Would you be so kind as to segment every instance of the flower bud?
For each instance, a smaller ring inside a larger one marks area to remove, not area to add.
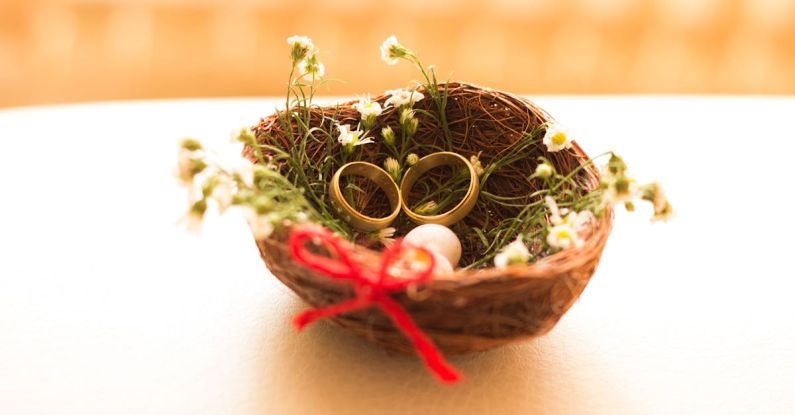
[[[217,176],[213,176],[204,181],[201,187],[202,195],[205,198],[210,197],[212,194],[215,188],[219,183],[219,179]]]
[[[624,174],[627,168],[626,164],[623,159],[615,154],[611,154],[611,158],[608,162],[607,169],[608,173],[615,176],[619,176]]]
[[[362,119],[362,126],[364,130],[368,130],[372,128],[375,124],[376,122],[377,116],[373,114],[368,114],[370,115],[363,116]]]
[[[408,122],[415,118],[415,114],[414,110],[408,109],[404,109],[400,112],[400,116],[399,118],[400,124],[404,127],[406,126]]]
[[[287,43],[291,46],[291,57],[294,62],[300,61],[308,55],[310,51],[314,50],[314,46],[312,40],[305,36],[292,36],[287,39]]]
[[[400,180],[401,172],[401,168],[397,160],[391,157],[387,157],[383,164],[385,170],[396,183]]]
[[[181,141],[180,146],[181,148],[191,152],[199,150],[203,149],[202,148],[202,146],[200,142],[194,139],[190,138],[186,138]]]
[[[538,164],[535,170],[534,176],[537,177],[543,178],[547,178],[551,177],[554,172],[554,169],[550,164],[546,163],[540,163],[542,164]]]
[[[481,176],[484,172],[484,170],[482,164],[477,155],[472,155],[470,158],[470,163],[472,166],[477,176]]]
[[[418,155],[414,153],[410,153],[406,158],[406,161],[409,166],[413,166],[414,165],[419,161],[419,157]]]
[[[390,146],[394,146],[395,142],[395,136],[394,132],[390,126],[385,126],[387,127],[382,128],[381,133],[382,138],[383,138],[385,143]]]
[[[414,118],[410,119],[412,120],[407,121],[407,122],[406,126],[405,124],[406,134],[410,137],[415,135],[418,128],[418,123],[419,123],[418,119]]]
[[[256,138],[251,129],[247,127],[244,127],[232,132],[232,141],[239,142],[252,146],[256,146],[257,142]]]
[[[189,166],[189,174],[191,178],[195,177],[197,175],[202,172],[208,167],[207,163],[200,159],[191,159]]]
[[[193,204],[190,209],[190,213],[191,215],[195,215],[198,217],[203,217],[207,209],[207,203],[206,199],[202,198],[194,203]]]
[[[617,179],[613,182],[614,189],[616,194],[621,195],[627,195],[630,193],[630,189],[631,181],[627,178],[621,177]]]

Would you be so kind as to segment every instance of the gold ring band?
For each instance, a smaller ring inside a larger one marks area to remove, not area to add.
[[[417,163],[407,170],[400,184],[400,193],[403,197],[401,201],[403,210],[412,221],[419,224],[439,224],[447,226],[460,221],[471,211],[477,201],[480,188],[478,176],[470,162],[459,154],[451,152],[437,152],[426,156],[417,161]],[[407,197],[413,186],[422,175],[433,168],[446,165],[453,165],[459,163],[465,164],[470,174],[470,185],[463,199],[454,207],[450,210],[441,214],[433,215],[420,215],[412,211],[407,204]]]
[[[385,228],[393,222],[400,212],[402,204],[402,198],[398,186],[390,176],[382,168],[370,163],[357,161],[345,164],[336,171],[331,181],[330,198],[336,209],[349,224],[358,230],[368,232]],[[364,177],[372,181],[382,189],[388,198],[392,211],[387,217],[375,218],[363,214],[352,207],[345,199],[342,193],[340,182],[341,177],[351,175]]]

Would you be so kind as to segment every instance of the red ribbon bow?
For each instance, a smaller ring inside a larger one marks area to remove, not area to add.
[[[296,316],[293,322],[300,329],[319,319],[345,313],[374,305],[380,307],[411,342],[429,370],[442,382],[453,383],[459,380],[460,376],[454,368],[448,364],[433,343],[417,326],[406,311],[395,300],[390,297],[388,293],[403,291],[413,284],[419,284],[430,279],[434,266],[434,258],[429,251],[423,248],[411,248],[427,254],[430,266],[420,271],[404,271],[409,274],[396,278],[389,274],[390,267],[399,260],[406,249],[399,240],[383,251],[382,260],[377,273],[361,267],[351,258],[349,249],[343,245],[343,241],[323,227],[305,227],[295,228],[290,237],[289,245],[292,258],[297,262],[313,270],[318,271],[333,279],[351,281],[354,286],[355,298],[326,307],[307,310]],[[311,253],[305,246],[308,241],[320,242],[332,250],[335,259]]]

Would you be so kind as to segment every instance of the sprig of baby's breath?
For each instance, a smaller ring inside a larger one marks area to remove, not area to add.
[[[650,202],[653,208],[653,220],[668,220],[673,214],[672,206],[657,182],[638,186],[634,178],[627,174],[627,166],[623,159],[611,151],[582,163],[565,175],[559,174],[549,160],[541,156],[535,171],[527,180],[543,180],[543,187],[527,197],[535,200],[527,203],[517,217],[505,220],[489,231],[482,229],[474,231],[487,247],[482,258],[469,266],[476,267],[483,266],[493,258],[495,266],[503,267],[519,263],[526,263],[560,250],[580,247],[583,243],[580,234],[592,223],[594,218],[605,214],[606,208],[622,203],[630,212],[635,210],[635,201],[640,200]],[[542,126],[544,133],[540,140],[548,152],[569,151],[572,145],[571,136],[558,124],[546,124]],[[607,155],[611,156],[602,172],[598,188],[587,192],[576,178],[583,169],[589,168],[593,161]],[[500,197],[486,192],[481,194],[481,201],[485,204],[493,203],[516,207],[526,203],[522,196]],[[525,137],[534,144],[518,145],[517,150],[503,157],[498,164],[509,164],[511,160],[522,156],[522,152],[539,143],[533,137],[533,132]],[[529,250],[523,241],[532,241],[534,250]],[[514,238],[514,242],[507,244]]]
[[[260,132],[260,136],[246,139],[246,144],[254,149],[255,155],[265,153],[269,154],[272,164],[282,166],[282,175],[291,185],[300,190],[308,202],[314,207],[319,222],[344,237],[351,239],[353,234],[349,226],[332,212],[326,200],[328,193],[328,184],[334,169],[346,161],[358,146],[372,141],[364,137],[362,131],[347,125],[336,124],[338,109],[329,117],[317,122],[312,120],[313,111],[316,107],[313,101],[318,88],[325,83],[325,66],[319,59],[319,51],[310,38],[302,36],[289,37],[291,68],[289,75],[284,110],[277,111],[278,120],[282,129],[289,139],[289,145],[285,146],[265,131]],[[311,157],[307,154],[307,145],[310,140],[323,141],[327,156],[318,159]],[[334,154],[335,140],[343,144],[342,154]],[[265,159],[258,158],[259,163],[266,163]]]
[[[183,220],[188,229],[198,230],[209,207],[214,206],[221,212],[231,207],[242,209],[244,215],[248,221],[256,238],[261,239],[269,237],[273,232],[293,223],[312,222],[320,223],[334,230],[339,226],[335,221],[326,221],[304,197],[304,193],[278,172],[273,164],[253,164],[242,158],[237,159],[234,165],[225,165],[212,158],[210,153],[197,140],[185,139],[180,143],[178,164],[176,174],[180,182],[189,189],[189,209]],[[252,139],[249,129],[243,129],[234,136],[235,140],[244,142]]]
[[[400,43],[394,35],[387,38],[382,44],[380,48],[382,60],[389,65],[394,65],[401,59],[407,60],[416,66],[422,75],[425,81],[424,89],[432,98],[436,104],[438,112],[438,120],[441,126],[446,139],[447,151],[453,151],[452,138],[446,116],[446,109],[448,97],[447,81],[442,86],[442,92],[439,91],[439,84],[434,66],[430,66],[426,67],[415,52]]]

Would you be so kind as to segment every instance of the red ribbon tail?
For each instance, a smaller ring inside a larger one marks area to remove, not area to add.
[[[455,383],[461,379],[461,375],[446,361],[432,342],[416,325],[408,314],[402,307],[389,297],[385,295],[377,302],[387,314],[412,343],[430,371],[443,383]]]
[[[293,324],[300,330],[317,320],[339,314],[343,314],[354,310],[360,308],[366,307],[372,303],[368,298],[361,298],[357,297],[337,304],[326,307],[307,310],[300,313],[293,319]]]

